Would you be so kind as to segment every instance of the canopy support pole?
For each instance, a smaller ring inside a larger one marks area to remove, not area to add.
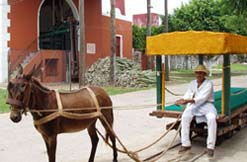
[[[157,110],[161,110],[162,108],[160,104],[162,103],[162,61],[161,56],[156,56],[156,89],[157,101],[158,107],[157,105]]]
[[[203,55],[200,55],[198,56],[199,62],[200,63],[198,64],[203,65]]]
[[[162,110],[164,110],[165,106],[165,95],[166,97],[165,92],[165,88],[166,76],[165,78],[166,74],[167,70],[166,72],[166,66],[163,65],[165,64],[161,64],[162,65],[162,69],[161,73],[162,71],[161,84],[162,89],[161,93],[161,97],[162,101],[161,102]],[[162,61],[162,56],[161,58],[161,63]]]
[[[224,58],[223,67],[222,71],[223,69],[222,84],[222,111],[223,115],[227,115],[227,116],[231,115],[230,104],[231,103],[230,98],[230,88],[231,84],[230,71],[230,56],[231,55],[227,54],[223,56]]]

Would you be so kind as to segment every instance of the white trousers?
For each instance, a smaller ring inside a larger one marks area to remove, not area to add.
[[[191,142],[189,137],[190,131],[190,124],[194,116],[192,110],[192,109],[189,105],[185,110],[182,115],[181,122],[182,126],[181,131],[181,140],[182,146],[189,147],[187,146],[191,146]],[[205,112],[204,116],[206,117],[207,121],[208,131],[207,144],[207,148],[210,149],[214,149],[215,147],[217,132],[217,124],[216,119],[217,115],[215,113],[208,111],[209,112]]]

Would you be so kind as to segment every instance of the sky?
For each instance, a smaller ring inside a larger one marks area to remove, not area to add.
[[[126,13],[133,15],[131,14],[146,13],[147,11],[147,4],[146,0],[125,0]],[[164,0],[151,0],[151,6],[152,6],[151,10],[153,13],[164,14]],[[168,4],[168,12],[171,13],[176,8],[180,7],[183,2],[184,4],[189,2],[189,0],[167,0]]]
[[[147,11],[147,0],[125,0],[126,16],[130,19],[132,19],[132,15],[135,14],[139,14],[148,12]],[[164,0],[151,0],[151,7],[152,5],[151,11],[152,13],[163,14],[164,14]],[[185,4],[189,2],[191,0],[167,0],[168,2],[168,13],[172,13],[175,8],[179,8],[183,2],[183,4]],[[109,12],[110,10],[110,0],[102,0],[103,10],[103,12],[108,10]]]

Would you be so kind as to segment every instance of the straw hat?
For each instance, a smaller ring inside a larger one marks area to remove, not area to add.
[[[205,66],[203,65],[198,65],[194,70],[194,72],[205,72],[207,76],[209,73],[209,72]]]

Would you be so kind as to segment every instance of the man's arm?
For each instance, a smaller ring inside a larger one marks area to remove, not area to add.
[[[178,105],[184,105],[188,103],[195,103],[194,99],[180,99],[176,101],[175,104]]]
[[[193,81],[192,81],[189,86],[184,96],[182,96],[184,97],[180,99],[175,102],[176,105],[184,105],[188,103],[194,103],[195,102],[193,98],[194,97],[193,94],[194,94],[193,91]]]

